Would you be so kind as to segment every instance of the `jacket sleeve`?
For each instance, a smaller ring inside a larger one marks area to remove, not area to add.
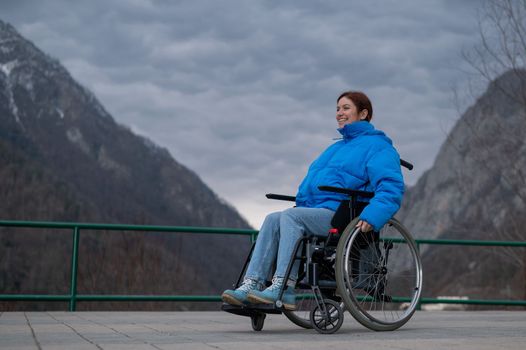
[[[404,192],[404,183],[400,165],[400,158],[395,149],[391,146],[380,151],[373,155],[368,161],[366,165],[366,170],[368,178],[375,195],[364,209],[360,215],[360,219],[366,221],[373,226],[376,231],[380,230],[395,213],[399,210]]]

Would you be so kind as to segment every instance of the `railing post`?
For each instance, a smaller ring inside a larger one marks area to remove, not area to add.
[[[80,231],[77,225],[76,227],[75,225],[73,233],[73,242],[71,264],[71,275],[70,294],[70,298],[69,311],[76,311],[77,282],[78,260],[79,233]]]

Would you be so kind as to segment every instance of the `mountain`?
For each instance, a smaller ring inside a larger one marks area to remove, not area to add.
[[[59,221],[249,228],[248,224],[235,209],[217,196],[196,174],[173,159],[169,152],[117,123],[91,92],[75,81],[63,66],[20,35],[11,25],[0,21],[0,219],[8,220]],[[249,248],[249,239],[245,237],[218,235],[201,235],[169,233],[97,232],[81,231],[78,293],[155,294],[218,294],[233,283]],[[45,230],[0,228],[0,293],[68,293],[71,233],[63,230]],[[119,308],[127,304],[80,303],[83,308]],[[173,308],[180,304],[154,304]],[[149,303],[146,307],[159,307]]]
[[[461,117],[448,136],[447,141],[443,144],[433,165],[406,194],[402,207],[397,215],[416,237],[423,238],[526,241],[526,145],[525,141],[526,129],[526,71],[516,70],[506,73],[491,82],[486,91]],[[523,248],[450,246],[423,246],[424,276],[424,291],[427,296],[447,295],[494,299],[526,299],[526,259]]]

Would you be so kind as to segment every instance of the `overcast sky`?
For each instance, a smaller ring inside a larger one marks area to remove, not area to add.
[[[60,60],[76,80],[91,90],[117,121],[169,150],[175,159],[193,170],[220,196],[232,204],[256,228],[268,212],[288,207],[287,203],[265,200],[264,194],[270,192],[294,195],[310,163],[338,136],[335,115],[336,98],[343,90],[363,90],[372,99],[374,111],[373,124],[391,137],[401,156],[415,164],[414,172],[404,171],[406,183],[411,185],[431,166],[440,146],[459,115],[453,103],[453,86],[463,86],[464,77],[461,51],[474,45],[477,40],[477,10],[483,1],[426,0],[342,1],[321,0],[283,1],[238,0],[228,1],[211,0],[173,1],[134,0],[47,1],[1,0],[0,19],[8,22],[48,54]]]

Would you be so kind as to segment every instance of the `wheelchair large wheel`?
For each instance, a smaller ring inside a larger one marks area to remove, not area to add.
[[[404,227],[395,219],[391,219],[379,233],[368,232],[364,233],[355,227],[360,218],[356,218],[347,227],[342,234],[337,247],[336,260],[336,279],[338,291],[347,309],[356,320],[367,328],[377,331],[389,331],[397,329],[406,323],[411,317],[416,309],[422,290],[422,266],[415,241]]]
[[[313,307],[316,303],[312,289],[307,286],[298,285],[295,290],[296,300],[296,309],[293,311],[283,311],[284,315],[292,322],[300,327],[307,329],[313,329],[310,319],[310,313]]]

